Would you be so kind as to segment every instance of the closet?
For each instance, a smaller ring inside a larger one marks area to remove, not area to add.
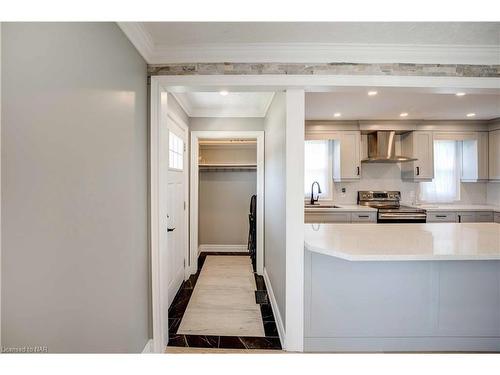
[[[221,140],[208,139],[199,141],[199,200],[198,235],[200,251],[230,251],[247,251],[251,218],[249,218],[251,197],[256,194],[257,150],[256,140],[220,139]]]

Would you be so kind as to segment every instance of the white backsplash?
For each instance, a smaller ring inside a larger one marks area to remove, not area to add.
[[[500,205],[500,182],[491,182],[487,184],[487,200],[488,204],[496,205]]]
[[[412,202],[412,196],[418,197],[418,192],[419,184],[412,182],[404,182],[401,178],[401,170],[399,164],[362,164],[362,176],[360,180],[355,182],[333,182],[333,200],[337,203],[342,204],[356,204],[358,190],[392,190],[401,191],[402,202]],[[500,183],[497,183],[498,187],[489,189],[488,185],[493,183],[461,183],[461,201],[456,203],[467,204],[487,204],[487,191],[493,190],[492,197],[498,200],[500,196]],[[346,187],[346,192],[342,194],[341,189]]]

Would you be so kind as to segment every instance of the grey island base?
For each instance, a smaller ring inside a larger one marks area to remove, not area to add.
[[[500,352],[500,225],[492,223],[478,224],[427,224],[409,225],[387,224],[306,224],[305,251],[305,325],[304,350],[310,352],[451,352],[459,351],[476,352]]]

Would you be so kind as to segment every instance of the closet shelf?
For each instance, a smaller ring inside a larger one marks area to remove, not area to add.
[[[199,164],[199,170],[202,171],[241,171],[256,170],[257,167],[256,164],[215,164],[209,163],[211,164]]]

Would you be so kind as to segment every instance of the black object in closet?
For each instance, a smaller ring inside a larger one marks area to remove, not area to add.
[[[249,224],[249,228],[248,245],[247,247],[249,251],[254,271],[256,271],[256,200],[257,196],[253,194],[250,201]]]

